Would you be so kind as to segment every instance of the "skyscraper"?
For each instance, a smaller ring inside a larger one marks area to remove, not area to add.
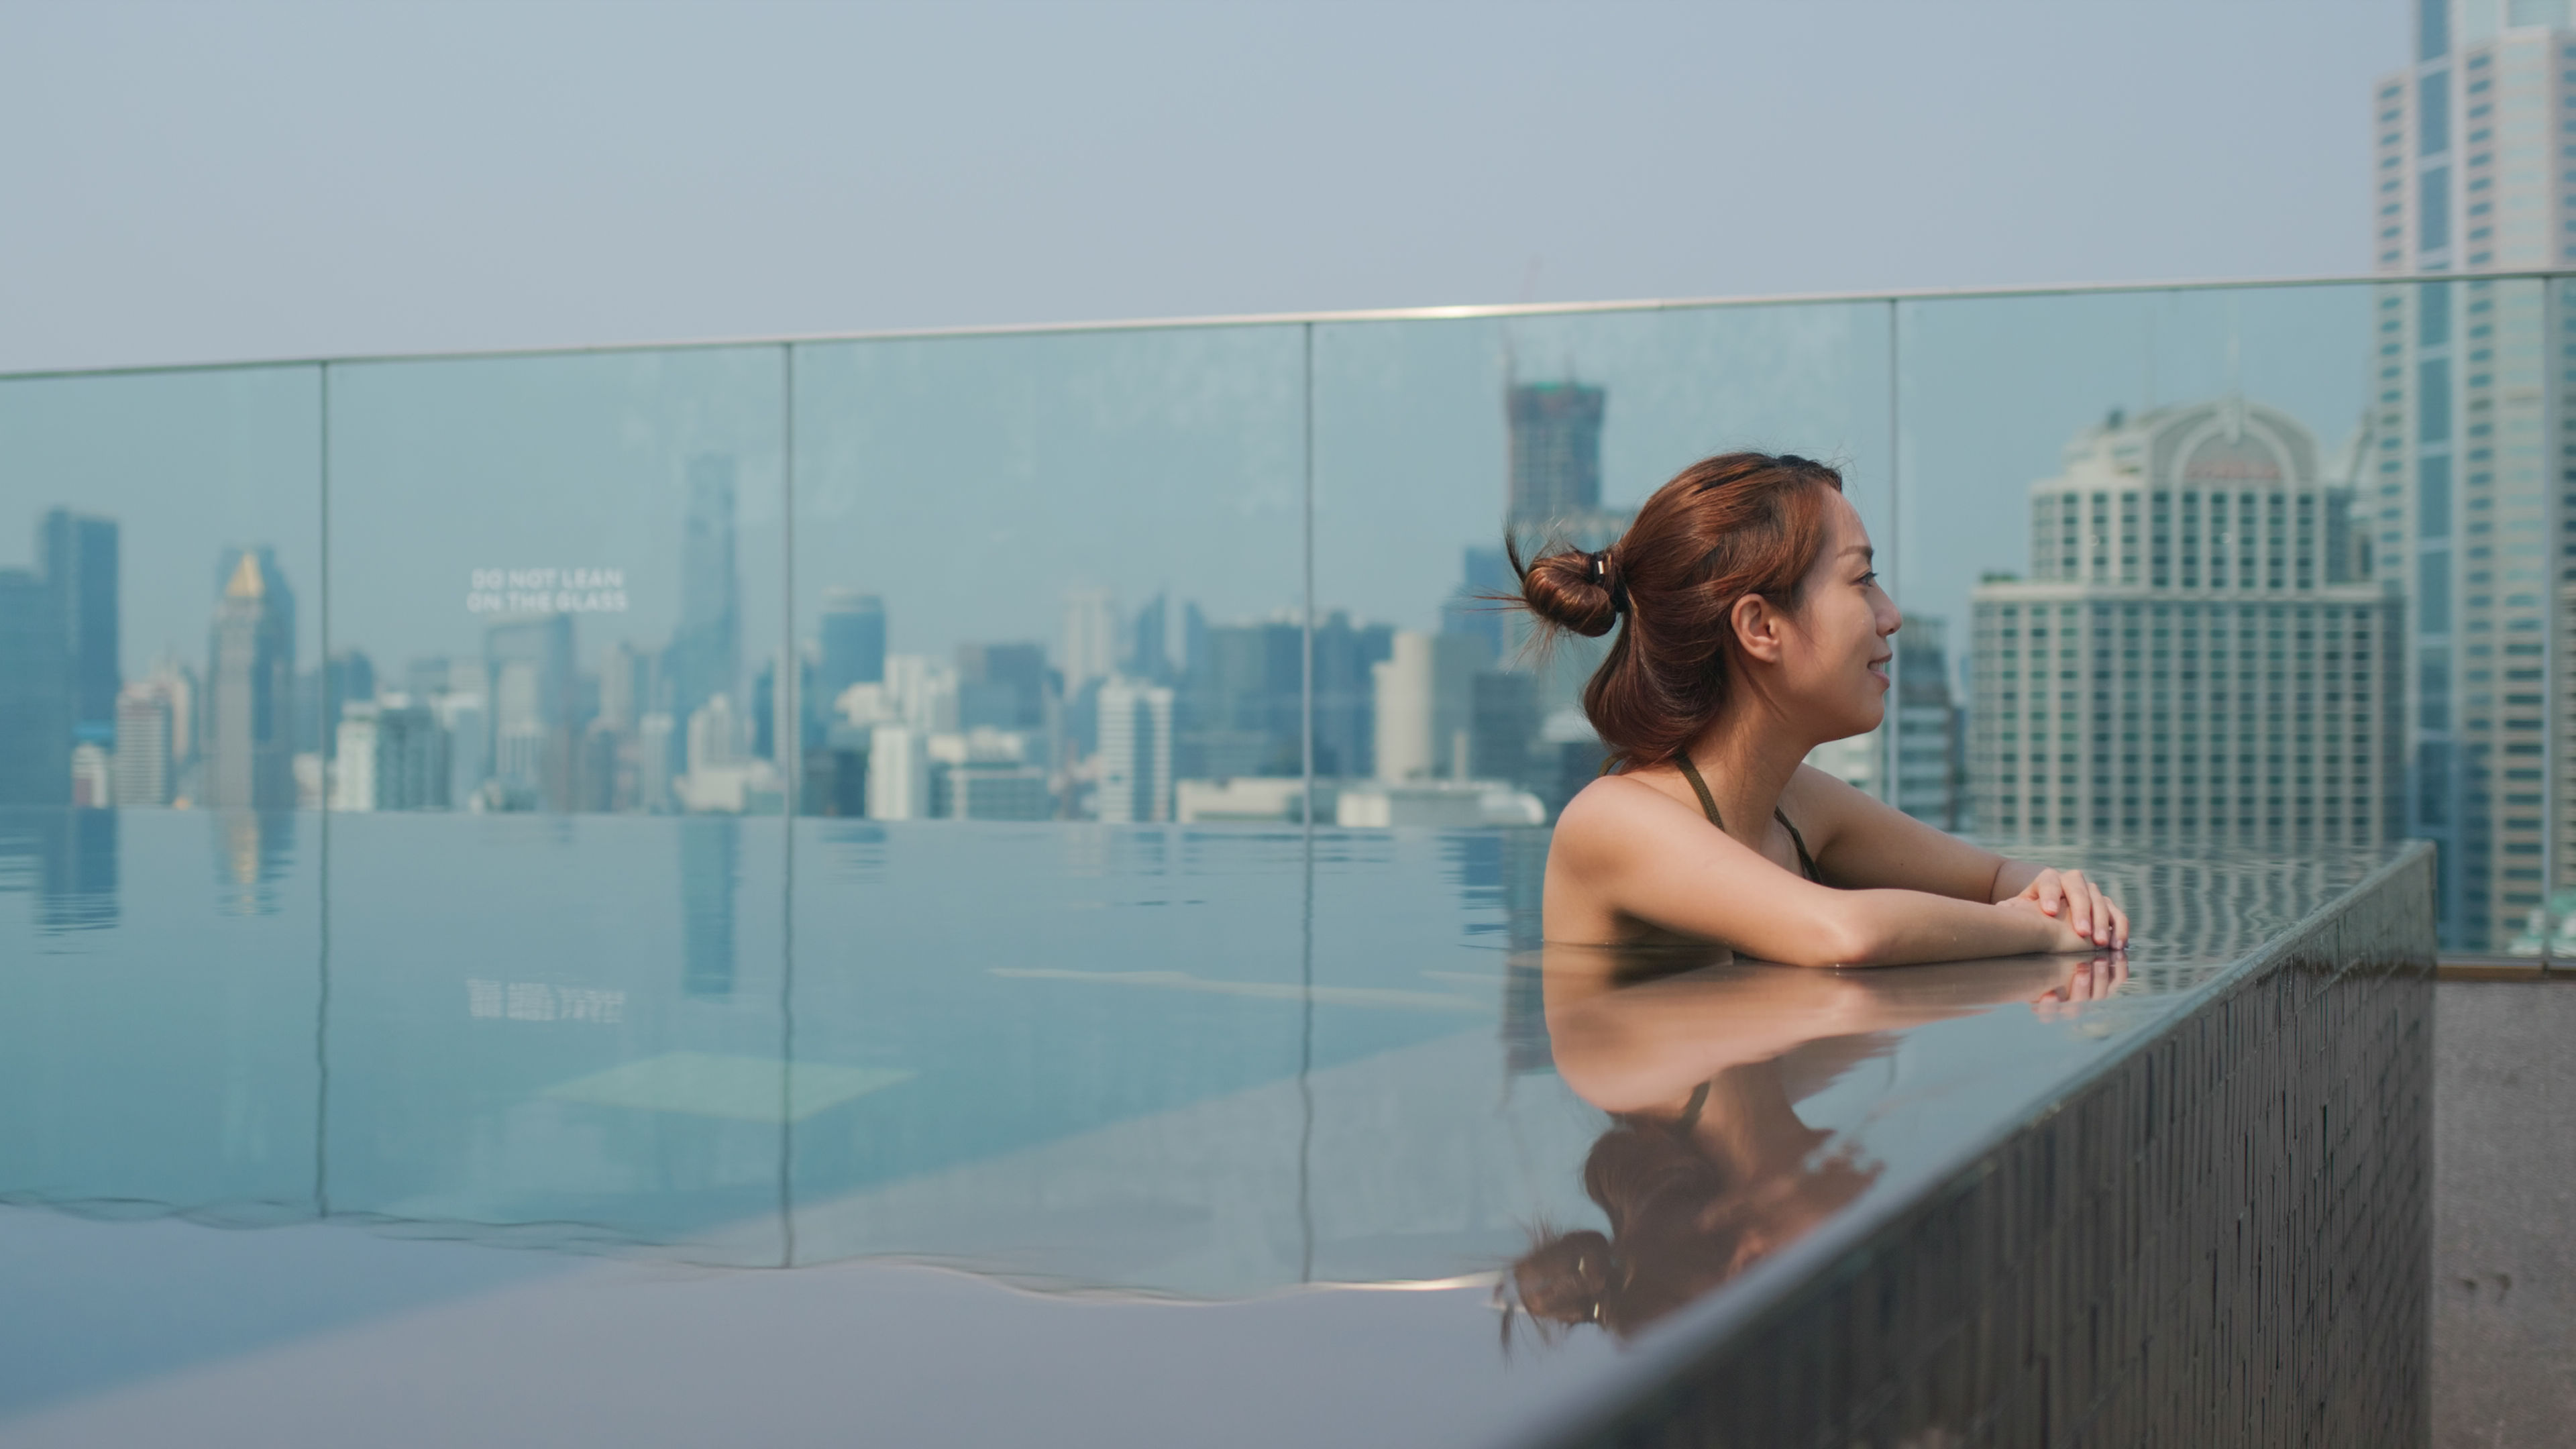
[[[931,805],[926,732],[917,726],[882,724],[870,728],[864,789],[867,818],[882,820],[908,820],[928,817]]]
[[[117,522],[56,507],[43,515],[39,525],[39,558],[65,632],[74,734],[83,742],[107,745],[114,739],[117,695],[122,681],[119,648],[119,530]]]
[[[318,747],[327,757],[336,759],[338,725],[348,705],[374,701],[377,696],[375,669],[369,655],[354,649],[343,649],[327,658],[322,669],[318,699]]]
[[[1128,677],[1158,684],[1170,683],[1173,676],[1167,637],[1168,625],[1167,597],[1159,593],[1137,611],[1126,627],[1126,646],[1119,670]]]
[[[2067,836],[2150,833],[2209,843],[2372,842],[2398,834],[2400,597],[2367,575],[2365,544],[2346,526],[2351,491],[2320,476],[2315,438],[2286,413],[2235,398],[2111,419],[2076,435],[2063,474],[2031,486],[2031,579],[1982,583],[1973,592],[1976,664],[1970,757],[1977,825],[2000,833]]]
[[[333,766],[328,809],[345,812],[371,812],[377,808],[377,710],[372,702],[352,702],[345,707],[334,730]]]
[[[1061,667],[1065,692],[1070,697],[1094,679],[1106,678],[1118,672],[1120,652],[1115,604],[1107,590],[1093,587],[1079,587],[1067,590],[1064,601]]]
[[[1506,409],[1509,426],[1509,468],[1508,521],[1518,524],[1573,518],[1598,512],[1601,497],[1600,440],[1606,401],[1605,390],[1569,380],[1511,385],[1507,392]]]
[[[1472,751],[1475,675],[1492,665],[1492,645],[1478,634],[1396,632],[1392,637],[1390,657],[1372,666],[1375,719],[1374,777],[1387,783],[1467,777]]]
[[[1314,769],[1318,776],[1364,778],[1375,774],[1374,665],[1390,657],[1393,630],[1385,624],[1354,624],[1343,611],[1333,611],[1315,623],[1313,645],[1313,701]]]
[[[1098,692],[1099,766],[1094,812],[1100,821],[1129,823],[1166,821],[1171,818],[1173,765],[1173,690],[1124,679],[1111,679]]]
[[[605,728],[624,733],[633,733],[640,720],[649,685],[649,667],[644,655],[627,642],[620,640],[610,645],[603,653],[600,674],[599,706],[596,723]]]
[[[1034,643],[960,644],[956,651],[958,728],[970,730],[980,726],[1012,731],[1036,731],[1045,728],[1050,682],[1043,646]]]
[[[2406,681],[2407,831],[2437,842],[2437,890],[2445,944],[2468,950],[2497,948],[2552,891],[2576,882],[2575,709],[2559,696],[2556,805],[2551,808],[2549,696],[2552,654],[2565,658],[2576,610],[2576,572],[2555,555],[2576,473],[2566,440],[2576,369],[2558,355],[2576,316],[2568,284],[2481,279],[2481,273],[2576,264],[2576,143],[2564,125],[2576,112],[2576,36],[2565,0],[2417,0],[2414,64],[2381,79],[2374,92],[2376,270],[2463,274],[2457,283],[2388,286],[2376,300],[2376,451],[2364,482],[2384,573],[2402,580],[2409,602]]]
[[[1623,534],[1634,515],[1601,507],[1601,440],[1607,401],[1604,389],[1569,381],[1510,385],[1505,403],[1510,432],[1505,527],[1527,550],[1559,545],[1592,550],[1610,547]],[[1607,641],[1567,637],[1542,654],[1528,651],[1532,622],[1528,615],[1506,612],[1495,617],[1504,667],[1534,671],[1540,727],[1568,731],[1579,713],[1582,688],[1607,652]],[[1515,586],[1501,560],[1472,549],[1465,560],[1471,586],[1480,575],[1507,593]]]
[[[514,808],[542,808],[556,812],[570,811],[573,782],[574,686],[572,618],[565,613],[502,617],[486,625],[485,663],[492,686],[493,776]]]
[[[827,712],[851,684],[883,682],[886,652],[886,614],[881,596],[845,588],[835,588],[824,591],[819,624],[821,656],[815,680],[821,708]]]
[[[1487,639],[1491,653],[1500,657],[1506,646],[1505,609],[1490,600],[1490,595],[1514,593],[1518,586],[1502,548],[1469,546],[1464,551],[1461,581],[1443,606],[1441,624],[1443,633],[1473,635]]]
[[[175,760],[172,746],[174,710],[170,694],[152,679],[124,690],[119,697],[113,767],[115,804],[121,807],[150,807],[170,804],[175,784]]]
[[[0,805],[60,805],[71,799],[70,753],[73,745],[71,682],[57,595],[43,575],[25,569],[0,569]]]
[[[1199,626],[1178,701],[1178,772],[1190,778],[1302,774],[1304,646],[1302,627],[1292,618],[1264,622]]]
[[[683,721],[715,694],[742,697],[739,583],[737,570],[735,462],[730,455],[712,454],[692,458],[687,469],[688,500],[683,525],[681,565],[681,618],[663,662],[670,698],[655,702]]]
[[[337,738],[331,809],[346,811],[398,811],[448,808],[451,767],[446,737],[430,706],[354,701],[347,705],[336,732]]]
[[[1965,764],[1961,711],[1956,707],[1950,684],[1945,619],[1907,615],[1896,638],[1895,676],[1888,703],[1895,725],[1896,764],[1891,802],[1909,815],[1952,831],[1966,827]]]
[[[211,641],[206,713],[206,790],[209,804],[223,808],[292,809],[297,803],[292,737],[295,631],[293,597],[269,547],[226,549]]]

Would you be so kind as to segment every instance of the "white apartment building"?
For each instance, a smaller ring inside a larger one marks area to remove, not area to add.
[[[1097,694],[1098,740],[1095,815],[1103,822],[1158,822],[1171,820],[1173,795],[1172,758],[1174,690],[1120,678],[1112,678],[1103,684]]]
[[[2375,455],[2362,479],[2385,574],[2401,580],[2409,602],[2406,683],[2407,832],[2436,840],[2444,943],[2469,951],[2498,948],[2576,865],[2564,722],[2573,717],[2555,680],[2568,640],[2572,576],[2557,548],[2576,474],[2575,364],[2576,322],[2566,283],[2492,274],[2576,265],[2576,37],[2567,0],[2417,0],[2414,63],[2374,88],[2375,268],[2382,273],[2460,273],[2460,282],[2387,287],[2375,300]],[[2547,707],[2562,699],[2555,731]]]
[[[2079,433],[2067,451],[2065,473],[2031,486],[2031,577],[1973,590],[1975,678],[1968,754],[1978,828],[2008,835],[2160,834],[2185,842],[2274,844],[2381,840],[2398,832],[2399,596],[2369,576],[2367,544],[2349,524],[2350,490],[2321,479],[2314,435],[2279,410],[2233,398],[2111,419]]]
[[[128,686],[119,694],[116,709],[116,746],[112,764],[114,803],[122,807],[160,806],[169,804],[173,796],[175,768],[173,745],[173,701],[169,693],[155,687],[156,680]]]

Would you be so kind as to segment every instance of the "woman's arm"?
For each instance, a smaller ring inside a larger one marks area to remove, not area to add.
[[[1840,885],[1912,889],[1992,904],[2026,898],[2045,915],[2062,918],[2091,945],[2125,946],[2129,923],[2124,911],[2082,873],[2014,860],[1978,847],[1916,819],[1830,775],[1802,765],[1785,795],[1782,808],[1806,831],[1821,873]]]
[[[1551,935],[1559,935],[1559,923],[1623,915],[1698,938],[1725,942],[1747,955],[1793,965],[1887,965],[2090,948],[2092,943],[2021,896],[1994,905],[1909,889],[1839,890],[1805,881],[1717,830],[1696,812],[1645,786],[1613,778],[1589,786],[1562,812],[1552,846],[1548,908]]]

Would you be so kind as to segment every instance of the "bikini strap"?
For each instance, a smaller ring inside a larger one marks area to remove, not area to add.
[[[1721,830],[1725,828],[1713,796],[1700,772],[1686,754],[1676,755],[1676,764],[1693,789],[1705,813],[1712,824]],[[1821,883],[1821,877],[1800,832],[1782,811],[1775,807],[1775,818],[1789,832],[1802,874],[1808,880]]]
[[[1821,878],[1799,831],[1783,812],[1775,807],[1775,818],[1789,832],[1803,875],[1810,881],[1821,883]]]
[[[1722,831],[1724,827],[1718,808],[1704,779],[1687,754],[1683,753],[1675,757],[1679,768],[1693,789],[1709,821]]]
[[[1669,1127],[1675,1136],[1686,1138],[1694,1131],[1703,1113],[1706,1102],[1710,1094],[1711,1083],[1705,1080],[1696,1085],[1681,1117]]]

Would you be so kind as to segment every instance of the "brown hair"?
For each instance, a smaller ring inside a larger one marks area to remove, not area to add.
[[[1540,1333],[1593,1321],[1624,1338],[1732,1275],[1737,1265],[1737,1233],[1705,1230],[1700,1219],[1731,1185],[1729,1173],[1660,1124],[1621,1119],[1593,1145],[1582,1172],[1586,1192],[1610,1219],[1610,1235],[1587,1229],[1554,1235],[1540,1228],[1529,1252],[1509,1267],[1513,1297]],[[1512,1320],[1507,1314],[1502,1329],[1508,1337]]]
[[[1583,692],[1584,711],[1615,762],[1630,766],[1661,764],[1682,751],[1725,703],[1738,649],[1731,617],[1736,600],[1754,594],[1793,609],[1827,535],[1826,490],[1841,491],[1841,474],[1828,465],[1794,455],[1737,452],[1708,458],[1687,468],[1651,495],[1621,538],[1598,553],[1564,547],[1523,563],[1517,539],[1506,537],[1506,550],[1522,586],[1517,603],[1542,620],[1541,647],[1555,630],[1597,638],[1627,620]]]
[[[1702,1152],[1683,1128],[1637,1116],[1620,1116],[1594,1145],[1582,1170],[1586,1193],[1608,1218],[1609,1234],[1586,1228],[1558,1234],[1539,1227],[1528,1252],[1509,1266],[1497,1295],[1511,1307],[1500,1327],[1508,1352],[1515,1315],[1525,1315],[1544,1343],[1572,1327],[1591,1322],[1624,1339],[1738,1274],[1764,1253],[1804,1234],[1812,1224],[1798,1219],[1840,1210],[1877,1179],[1880,1168],[1858,1164],[1848,1144],[1797,1169],[1794,1195],[1765,1198],[1759,1189],[1784,1185],[1775,1180],[1746,1181]]]

